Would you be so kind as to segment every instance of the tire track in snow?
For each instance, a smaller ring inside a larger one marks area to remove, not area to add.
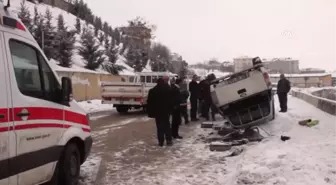
[[[137,118],[128,118],[120,121],[114,124],[107,125],[103,126],[97,128],[97,130],[92,132],[91,134],[94,142],[93,141],[93,146],[91,154],[89,156],[85,162],[81,167],[80,178],[80,184],[83,185],[94,185],[98,174],[101,167],[102,157],[102,151],[104,151],[106,142],[106,138],[110,133],[123,127],[129,124],[134,123],[138,121],[145,121],[150,119],[148,118],[144,116],[145,117]]]

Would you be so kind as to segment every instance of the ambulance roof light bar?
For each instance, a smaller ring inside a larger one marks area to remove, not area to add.
[[[10,7],[10,0],[7,0],[7,3],[4,7],[5,11],[6,10]]]
[[[3,25],[13,28],[16,28],[23,31],[27,31],[26,30],[22,23],[15,19],[5,16],[3,16]]]
[[[1,17],[0,15],[0,24],[2,24],[9,27],[18,29],[24,31],[26,31],[26,29],[24,25],[19,21],[13,18],[7,16],[3,16]],[[10,7],[10,0],[7,0],[7,3],[4,8],[7,12],[8,7]],[[2,17],[2,21],[1,19]]]

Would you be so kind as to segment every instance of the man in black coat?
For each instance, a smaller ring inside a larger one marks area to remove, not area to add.
[[[204,100],[204,114],[207,121],[208,121],[210,120],[209,115],[210,108],[211,110],[212,121],[216,121],[215,116],[216,112],[216,108],[213,103],[212,101],[210,89],[210,85],[211,81],[216,79],[216,76],[213,74],[209,74],[207,78],[205,83],[204,84],[203,94]]]
[[[181,123],[182,119],[181,118],[181,102],[182,96],[180,90],[179,83],[180,85],[181,81],[180,79],[176,79],[175,83],[171,86],[171,93],[173,106],[172,117],[172,137],[176,139],[182,139],[182,138],[179,134],[179,127]]]
[[[201,117],[205,118],[206,116],[206,108],[205,104],[206,92],[207,83],[207,79],[206,78],[202,80],[201,80],[199,84],[200,92],[199,98],[200,102],[200,107]]]
[[[191,121],[198,121],[197,116],[198,105],[198,101],[200,94],[200,89],[199,85],[196,80],[197,80],[197,75],[194,75],[191,82],[189,84],[190,99],[191,107],[190,113],[191,117]]]
[[[287,112],[287,95],[289,92],[291,88],[289,80],[286,79],[284,75],[285,74],[281,74],[280,76],[280,80],[278,81],[277,88],[277,94],[279,99],[280,107],[281,108],[280,112]]]
[[[154,118],[155,118],[157,129],[157,136],[159,144],[159,146],[163,146],[165,139],[168,146],[172,145],[172,137],[170,123],[169,119],[172,112],[173,107],[172,100],[173,100],[172,96],[171,89],[168,83],[168,77],[164,77],[157,80],[157,85],[153,88],[149,90],[147,104],[147,112],[149,117]]]

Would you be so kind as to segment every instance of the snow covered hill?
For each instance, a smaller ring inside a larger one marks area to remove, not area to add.
[[[62,14],[64,18],[66,26],[70,29],[75,29],[76,19],[77,17],[61,9],[44,4],[40,3],[41,4],[36,4],[26,1],[25,3],[30,12],[32,16],[34,13],[34,7],[36,6],[39,13],[44,15],[47,9],[49,9],[53,16],[53,25],[56,26],[57,24],[57,18],[59,14]],[[73,52],[73,64],[71,68],[67,68],[57,65],[58,62],[54,60],[50,60],[51,65],[58,71],[72,71],[83,72],[98,73],[109,74],[101,68],[95,71],[89,70],[84,68],[85,64],[84,60],[78,53],[76,48]],[[134,69],[125,63],[126,59],[122,56],[118,56],[117,64],[124,67],[125,69],[119,73],[122,75],[134,75]],[[20,4],[22,0],[11,0],[11,11],[18,13],[20,9]],[[79,41],[80,35],[76,34],[76,39],[75,48],[81,45]],[[85,21],[81,20],[82,28],[86,25]],[[123,45],[121,43],[118,47],[118,49],[122,49]],[[93,25],[89,24],[89,29],[93,29]],[[101,46],[102,50],[104,48],[102,44]]]

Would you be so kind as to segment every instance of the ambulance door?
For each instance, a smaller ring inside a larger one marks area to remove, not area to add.
[[[32,41],[10,33],[4,33],[4,38],[5,42],[9,76],[10,77],[13,108],[12,115],[13,123],[15,127],[17,156],[18,160],[14,161],[15,166],[20,166],[15,169],[18,176],[18,185],[27,185],[38,184],[50,180],[53,174],[57,162],[61,156],[62,146],[58,145],[59,141],[65,130],[64,121],[64,106],[61,102],[61,88],[53,72],[49,66],[37,44]]]

